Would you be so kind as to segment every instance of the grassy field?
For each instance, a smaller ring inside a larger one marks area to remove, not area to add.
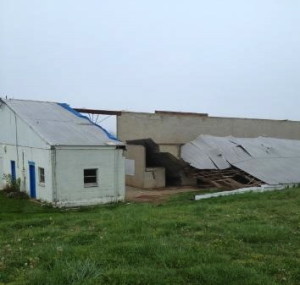
[[[44,207],[30,201],[9,199],[0,194],[0,284],[62,285],[75,284],[214,284],[300,284],[300,188],[260,194],[251,193],[200,201],[192,201],[193,192],[177,196],[162,204],[126,204],[108,205],[69,211]]]

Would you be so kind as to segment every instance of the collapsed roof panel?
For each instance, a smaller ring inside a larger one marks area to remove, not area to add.
[[[291,184],[300,183],[300,158],[298,157],[293,158],[291,157],[287,158],[283,157],[271,157],[273,158],[254,159],[247,161],[236,163],[235,162],[234,166],[250,174],[258,179],[267,183],[268,184]]]
[[[217,167],[210,158],[209,153],[210,149],[206,149],[206,151],[201,151],[201,147],[195,143],[192,142],[181,147],[181,154],[182,158],[186,161],[192,166],[198,169],[218,169]]]
[[[194,167],[200,170],[218,169],[220,170],[229,168],[233,166],[268,184],[283,184],[300,183],[300,141],[293,140],[260,137],[256,138],[215,137],[206,135],[202,135],[193,141],[186,144],[182,147],[181,158]]]

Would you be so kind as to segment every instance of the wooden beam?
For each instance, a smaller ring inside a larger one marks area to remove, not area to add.
[[[155,114],[167,115],[171,115],[188,116],[193,116],[208,117],[208,114],[206,113],[201,113],[187,112],[183,112],[169,111],[159,110],[155,110]]]
[[[103,110],[92,109],[78,108],[72,108],[78,112],[83,113],[93,114],[108,115],[113,115],[120,116],[122,113],[122,111]]]

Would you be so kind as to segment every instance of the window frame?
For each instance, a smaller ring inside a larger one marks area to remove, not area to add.
[[[86,168],[84,169],[83,170],[83,178],[84,188],[97,187],[98,185],[98,168]],[[87,175],[85,172],[88,171],[95,171],[95,175]],[[86,179],[93,179],[94,177],[94,181],[92,182],[86,182]]]
[[[38,173],[39,185],[41,186],[45,186],[45,168],[41,167],[38,167]],[[41,179],[42,178],[44,179]]]

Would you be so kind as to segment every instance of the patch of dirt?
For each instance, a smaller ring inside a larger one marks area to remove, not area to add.
[[[180,187],[156,189],[146,189],[136,188],[128,186],[126,186],[126,188],[125,201],[130,202],[137,202],[144,203],[142,202],[158,203],[162,202],[166,200],[172,195],[174,195],[180,193],[192,192],[199,191],[199,188],[187,187]]]

